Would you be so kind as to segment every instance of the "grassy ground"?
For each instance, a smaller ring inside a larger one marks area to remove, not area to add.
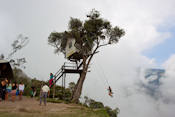
[[[83,106],[78,105],[73,103],[66,104],[60,101],[59,101],[55,103],[50,103],[53,101],[52,99],[48,99],[48,101],[50,100],[51,102],[47,102],[47,104],[48,105],[44,106],[43,102],[41,106],[39,106],[39,101],[35,98],[23,97],[23,100],[20,101],[16,99],[15,102],[11,102],[10,99],[7,101],[1,101],[0,104],[0,117],[109,117],[105,109],[101,109],[95,110],[87,108]]]
[[[0,112],[0,117],[25,117],[23,116],[28,117],[109,117],[106,111],[106,110],[101,109],[101,110],[94,111],[90,109],[78,108],[71,107],[70,109],[69,107],[67,108],[66,109],[61,111],[62,112],[54,113],[43,113],[43,111],[32,110],[30,111],[23,109],[19,109],[19,112],[17,113],[12,113],[6,110]]]

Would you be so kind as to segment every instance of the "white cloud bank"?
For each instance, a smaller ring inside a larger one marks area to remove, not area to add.
[[[175,54],[173,54],[163,65],[166,70],[169,71],[175,72]]]

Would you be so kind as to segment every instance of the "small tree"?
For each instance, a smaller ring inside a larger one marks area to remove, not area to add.
[[[120,112],[121,111],[117,108],[113,110],[108,106],[105,107],[105,108],[108,114],[112,117],[117,117],[117,116]]]
[[[64,55],[65,53],[66,47],[63,43],[62,45],[62,41],[66,40],[69,38],[74,38],[76,41],[80,46],[80,48],[79,49],[82,54],[82,61],[80,61],[82,66],[83,71],[80,75],[78,82],[77,82],[73,92],[73,94],[70,101],[75,101],[77,104],[79,100],[78,100],[81,94],[82,89],[84,81],[86,77],[87,71],[89,67],[91,61],[93,57],[97,52],[97,50],[101,47],[117,43],[120,38],[125,34],[124,30],[116,26],[113,28],[110,22],[100,17],[100,13],[94,9],[92,9],[92,10],[87,16],[88,19],[83,23],[82,21],[76,18],[71,18],[69,22],[69,31],[59,32],[52,32],[48,38],[48,44],[56,48],[54,52],[57,53],[62,52]],[[89,49],[92,53],[93,54],[89,54]]]
[[[13,59],[11,59],[14,54],[18,51],[22,49],[24,47],[29,43],[29,41],[28,37],[23,37],[22,33],[21,35],[20,33],[17,38],[11,45],[13,48],[12,54],[11,52],[7,58],[5,58],[4,54],[1,54],[0,56],[0,60],[9,60],[12,65],[12,66],[17,67],[19,67],[25,63],[26,63],[26,62],[25,58],[21,58],[16,60],[16,61]],[[23,67],[25,68],[24,65]]]
[[[70,82],[69,85],[70,92],[72,92],[73,91],[75,87],[75,83],[74,82]]]

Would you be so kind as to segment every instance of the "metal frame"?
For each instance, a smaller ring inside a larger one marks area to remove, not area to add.
[[[64,63],[62,67],[61,66],[61,70],[60,68],[59,70],[54,76],[55,78],[54,79],[55,85],[57,81],[62,77],[62,100],[65,100],[65,87],[66,77],[66,73],[76,73],[80,74],[84,71],[80,69],[77,69],[77,68],[76,64],[70,63]],[[66,66],[66,64],[72,64],[72,66],[70,65]]]

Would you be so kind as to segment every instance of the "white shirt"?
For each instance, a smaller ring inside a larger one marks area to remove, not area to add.
[[[50,91],[50,88],[46,85],[44,85],[42,88],[43,93],[44,92],[46,92]]]
[[[20,88],[18,89],[23,91],[25,86],[23,85],[25,84],[21,85],[20,83],[19,87]]]

